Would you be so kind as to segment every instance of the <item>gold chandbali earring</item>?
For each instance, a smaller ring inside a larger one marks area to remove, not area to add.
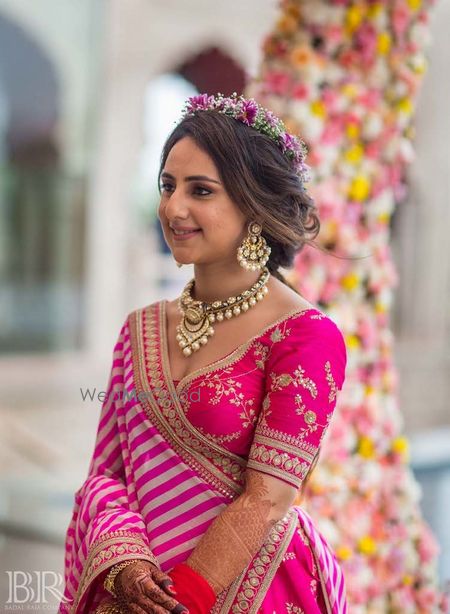
[[[260,277],[249,289],[236,296],[232,296],[223,301],[215,301],[211,303],[196,300],[191,296],[196,279],[191,279],[185,287],[179,299],[178,304],[183,316],[181,323],[176,327],[177,333],[176,338],[185,356],[189,356],[207,342],[214,333],[212,324],[216,321],[220,322],[247,311],[261,301],[268,292],[267,283],[270,276],[270,271],[265,265],[269,257],[271,249],[267,244],[264,237],[260,236],[262,229],[261,225],[256,222],[251,222],[248,228],[249,234],[238,249],[237,257],[240,265],[249,270],[262,270]]]
[[[248,228],[248,234],[238,248],[237,257],[240,265],[247,270],[255,270],[262,269],[268,260],[272,249],[267,244],[265,238],[261,235],[262,225],[254,221],[249,223]]]

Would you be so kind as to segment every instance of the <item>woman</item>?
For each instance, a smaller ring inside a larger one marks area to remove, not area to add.
[[[346,350],[342,334],[333,321],[292,289],[277,269],[292,266],[295,254],[318,234],[319,224],[314,205],[304,188],[307,169],[302,141],[286,133],[284,124],[269,111],[235,94],[228,97],[199,95],[187,100],[182,119],[164,145],[159,173],[161,200],[158,214],[166,240],[178,265],[193,263],[195,275],[175,301],[162,300],[128,314],[114,349],[112,368],[87,479],[75,495],[75,505],[66,540],[65,594],[59,611],[66,614],[119,612],[262,613],[300,612],[314,614],[347,612],[344,577],[333,552],[306,512],[294,502],[318,460],[321,444],[345,378]]]

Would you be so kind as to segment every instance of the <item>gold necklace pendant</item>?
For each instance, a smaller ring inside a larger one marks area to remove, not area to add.
[[[196,351],[203,345],[207,343],[208,337],[214,334],[214,330],[210,323],[209,317],[205,310],[201,301],[194,301],[189,306],[184,313],[182,321],[177,327],[177,335],[176,337],[185,356],[191,355],[192,351]]]
[[[176,329],[177,333],[176,338],[184,355],[188,357],[194,352],[199,350],[201,346],[206,344],[208,340],[215,332],[212,323],[216,321],[222,321],[241,314],[257,304],[268,293],[267,282],[270,276],[269,268],[265,267],[259,278],[251,288],[236,296],[232,296],[224,301],[213,301],[212,303],[196,300],[192,297],[192,290],[195,283],[195,278],[189,281],[183,291],[178,302],[180,309],[183,313],[182,319]]]

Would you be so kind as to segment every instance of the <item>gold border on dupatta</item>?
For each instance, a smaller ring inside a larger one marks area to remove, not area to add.
[[[332,607],[329,599],[329,595],[327,590],[326,581],[323,575],[321,567],[314,547],[312,547],[310,542],[310,538],[306,535],[304,530],[300,522],[299,527],[303,534],[307,539],[309,544],[309,548],[314,559],[315,564],[318,572],[322,590],[322,592],[327,610],[327,614],[332,614]]]
[[[130,531],[119,530],[115,532],[106,533],[92,543],[89,549],[88,557],[85,562],[74,602],[70,610],[71,614],[75,614],[87,590],[93,581],[104,571],[116,563],[135,558],[149,561],[159,565],[157,560],[139,533]]]

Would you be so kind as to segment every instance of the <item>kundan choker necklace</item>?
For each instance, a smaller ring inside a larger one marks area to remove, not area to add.
[[[212,325],[215,321],[222,321],[241,314],[261,301],[268,292],[267,282],[270,276],[269,268],[264,267],[259,279],[247,290],[236,296],[231,296],[223,301],[218,300],[211,303],[193,299],[192,295],[195,279],[191,279],[185,287],[178,301],[178,305],[183,313],[182,322],[176,327],[177,333],[176,338],[185,356],[189,356],[194,352],[199,350],[201,346],[206,344],[208,340],[214,333],[214,329]]]

